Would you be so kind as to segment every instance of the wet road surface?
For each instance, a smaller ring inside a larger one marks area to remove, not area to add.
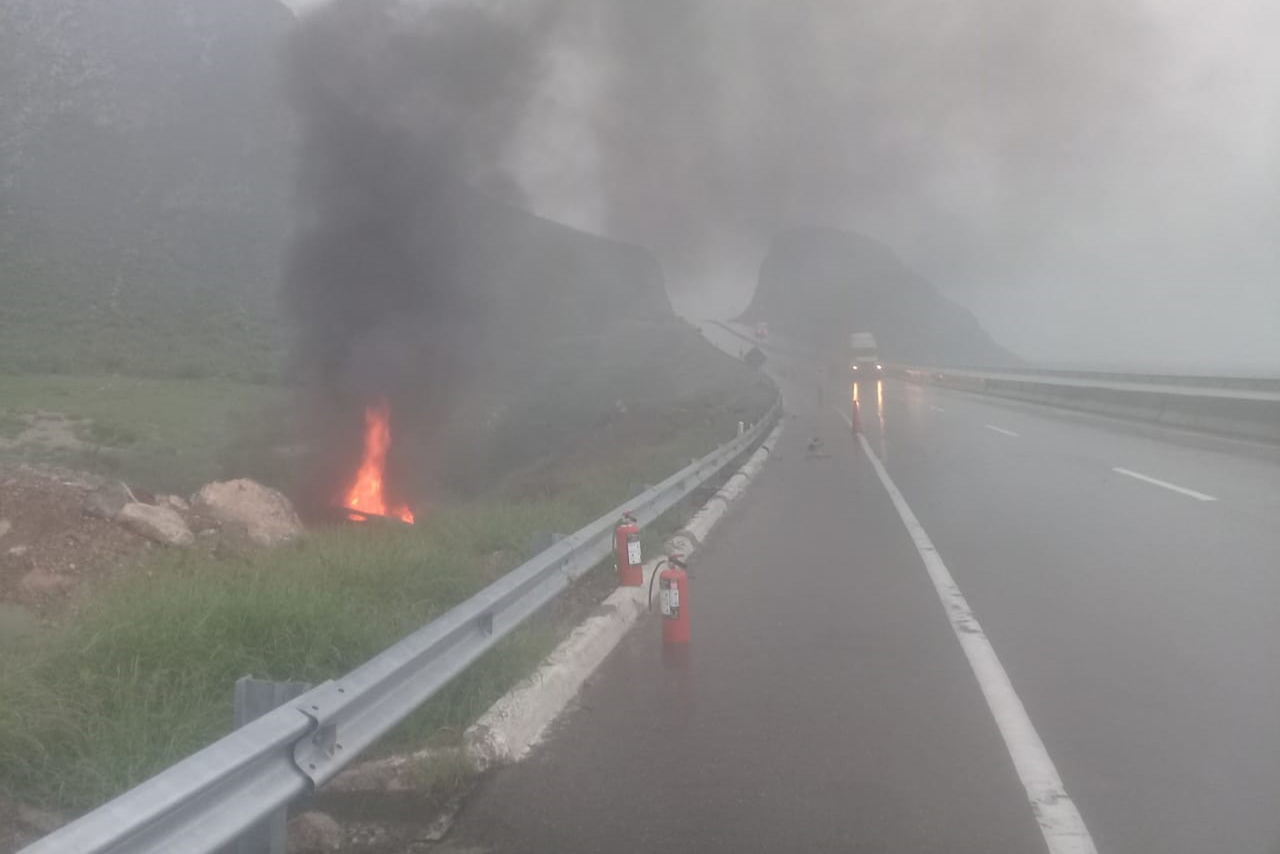
[[[793,417],[758,482],[691,562],[692,645],[686,660],[663,660],[657,619],[641,624],[609,659],[547,741],[525,763],[490,774],[463,811],[450,845],[494,852],[664,851],[1041,852],[1049,850],[998,718],[1002,702],[984,695],[921,556],[873,465],[846,425],[849,392],[828,387],[819,406],[813,369],[775,356],[770,366],[784,386]],[[858,389],[865,438],[955,580],[1100,852],[1280,852],[1280,672],[1273,662],[1280,638],[1280,459],[1266,450],[888,381]],[[823,455],[807,455],[806,444],[821,436]]]

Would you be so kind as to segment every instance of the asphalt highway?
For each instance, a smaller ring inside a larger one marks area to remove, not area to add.
[[[503,852],[1065,852],[1280,853],[1280,454],[1261,448],[890,381],[858,385],[860,439],[851,433],[852,389],[822,384],[813,366],[774,353],[768,366],[783,386],[791,416],[775,454],[751,490],[690,563],[693,642],[686,658],[663,656],[657,618],[639,625],[587,685],[578,702],[528,761],[491,774],[465,807],[449,844],[456,849]],[[735,352],[739,344],[725,330],[707,326],[706,336]]]

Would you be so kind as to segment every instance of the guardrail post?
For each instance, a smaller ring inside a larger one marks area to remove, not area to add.
[[[234,727],[238,729],[308,691],[313,685],[297,682],[274,682],[245,676],[236,681],[234,695]],[[287,808],[281,808],[244,833],[236,843],[226,850],[223,854],[285,854],[287,846]]]

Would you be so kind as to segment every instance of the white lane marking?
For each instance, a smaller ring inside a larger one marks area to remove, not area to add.
[[[930,409],[936,412],[945,412],[945,409],[942,408],[935,405],[930,404]]]
[[[863,435],[858,433],[859,442],[897,510],[920,555],[957,638],[978,681],[1025,790],[1050,854],[1097,854],[1097,849],[1074,803],[1066,791],[1059,774],[991,644],[926,532]],[[840,413],[851,426],[850,416]]]
[[[986,424],[985,428],[1007,436],[1016,438],[1020,436],[1020,434],[991,424]]]
[[[1183,494],[1198,500],[1207,502],[1218,501],[1216,497],[1180,486],[1120,467],[1113,467],[1113,471],[1169,490]]]

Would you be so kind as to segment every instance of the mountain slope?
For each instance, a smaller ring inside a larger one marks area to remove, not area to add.
[[[942,296],[934,286],[904,266],[888,247],[861,235],[828,228],[809,227],[783,231],[776,236],[761,267],[757,289],[741,320],[751,323],[763,320],[787,336],[816,343],[825,348],[838,348],[850,331],[871,331],[876,335],[882,356],[889,361],[937,365],[1006,365],[1018,363],[1017,357],[995,343],[967,310]]]
[[[110,372],[157,376],[215,376],[264,380],[279,374],[295,323],[279,306],[278,293],[297,217],[294,197],[299,159],[293,108],[280,77],[286,45],[298,22],[277,0],[114,0],[12,0],[0,7],[0,370]],[[671,317],[656,258],[641,249],[555,224],[459,186],[442,214],[456,222],[443,276],[434,257],[419,259],[419,290],[459,293],[483,320],[476,332],[492,347],[511,353],[557,335],[589,333],[615,315],[651,320]],[[375,265],[373,258],[352,258],[350,233],[324,236],[342,248],[324,257],[352,266],[342,287],[361,287]]]
[[[0,318],[0,365],[10,369],[47,370],[120,369],[143,373],[258,373],[252,363],[279,356],[281,341],[251,344],[269,318],[289,227],[292,177],[291,123],[278,80],[279,48],[295,19],[277,0],[175,0],[158,4],[140,0],[10,0],[0,6],[0,291],[6,299]],[[245,359],[234,356],[244,343],[253,352]],[[228,342],[229,359],[213,352]]]

